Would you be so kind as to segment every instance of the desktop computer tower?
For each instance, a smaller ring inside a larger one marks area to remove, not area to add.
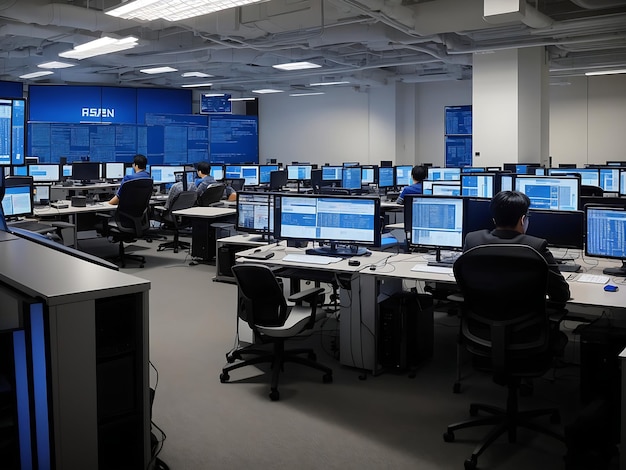
[[[413,292],[399,292],[379,303],[378,363],[384,368],[402,370],[416,366],[421,362],[432,357],[433,351],[433,303],[430,295]]]

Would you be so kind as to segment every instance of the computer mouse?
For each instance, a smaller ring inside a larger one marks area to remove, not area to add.
[[[617,292],[619,289],[619,287],[615,285],[608,284],[604,286],[604,290],[608,292]]]
[[[376,265],[372,265],[368,268],[372,271],[375,271],[376,269]]]

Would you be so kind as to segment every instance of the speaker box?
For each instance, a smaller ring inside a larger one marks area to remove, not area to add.
[[[86,207],[87,203],[87,198],[84,196],[72,196],[71,199],[71,206],[76,207]]]

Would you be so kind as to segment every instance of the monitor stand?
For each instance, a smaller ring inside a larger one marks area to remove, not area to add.
[[[461,252],[456,252],[451,256],[444,258],[441,257],[441,249],[437,248],[436,251],[436,259],[434,260],[428,261],[427,265],[430,266],[448,267],[452,267],[457,258],[461,255]]]
[[[366,256],[372,253],[368,249],[354,245],[341,245],[335,242],[331,242],[329,246],[321,246],[307,249],[306,254],[343,257],[362,256]]]
[[[605,268],[603,269],[603,273],[607,275],[614,276],[626,277],[626,260],[622,262],[622,266],[618,268]]]

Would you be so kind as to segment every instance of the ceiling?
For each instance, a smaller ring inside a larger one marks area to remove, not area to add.
[[[250,96],[251,89],[270,88],[293,92],[320,91],[312,82],[347,81],[344,85],[361,90],[394,82],[414,83],[431,81],[472,79],[472,53],[535,46],[547,46],[551,79],[558,80],[587,71],[626,67],[626,0],[538,0],[526,3],[524,12],[513,17],[484,16],[484,2],[504,2],[500,0],[274,0],[172,23],[164,20],[145,22],[118,19],[105,14],[103,10],[121,4],[121,0],[0,0],[0,80],[21,81],[20,75],[41,70],[38,64],[54,60],[75,63],[74,67],[55,70],[53,75],[24,81],[31,84],[84,84],[141,87],[180,87],[185,84],[213,83],[200,89],[231,93],[235,96]],[[140,45],[133,49],[81,60],[60,59],[57,54],[104,35],[117,37],[136,36]],[[271,65],[295,61],[308,61],[320,64],[320,68],[291,72],[274,69]],[[176,68],[177,72],[147,75],[139,69],[166,65]],[[182,77],[183,72],[203,72],[213,76],[209,78]]]

